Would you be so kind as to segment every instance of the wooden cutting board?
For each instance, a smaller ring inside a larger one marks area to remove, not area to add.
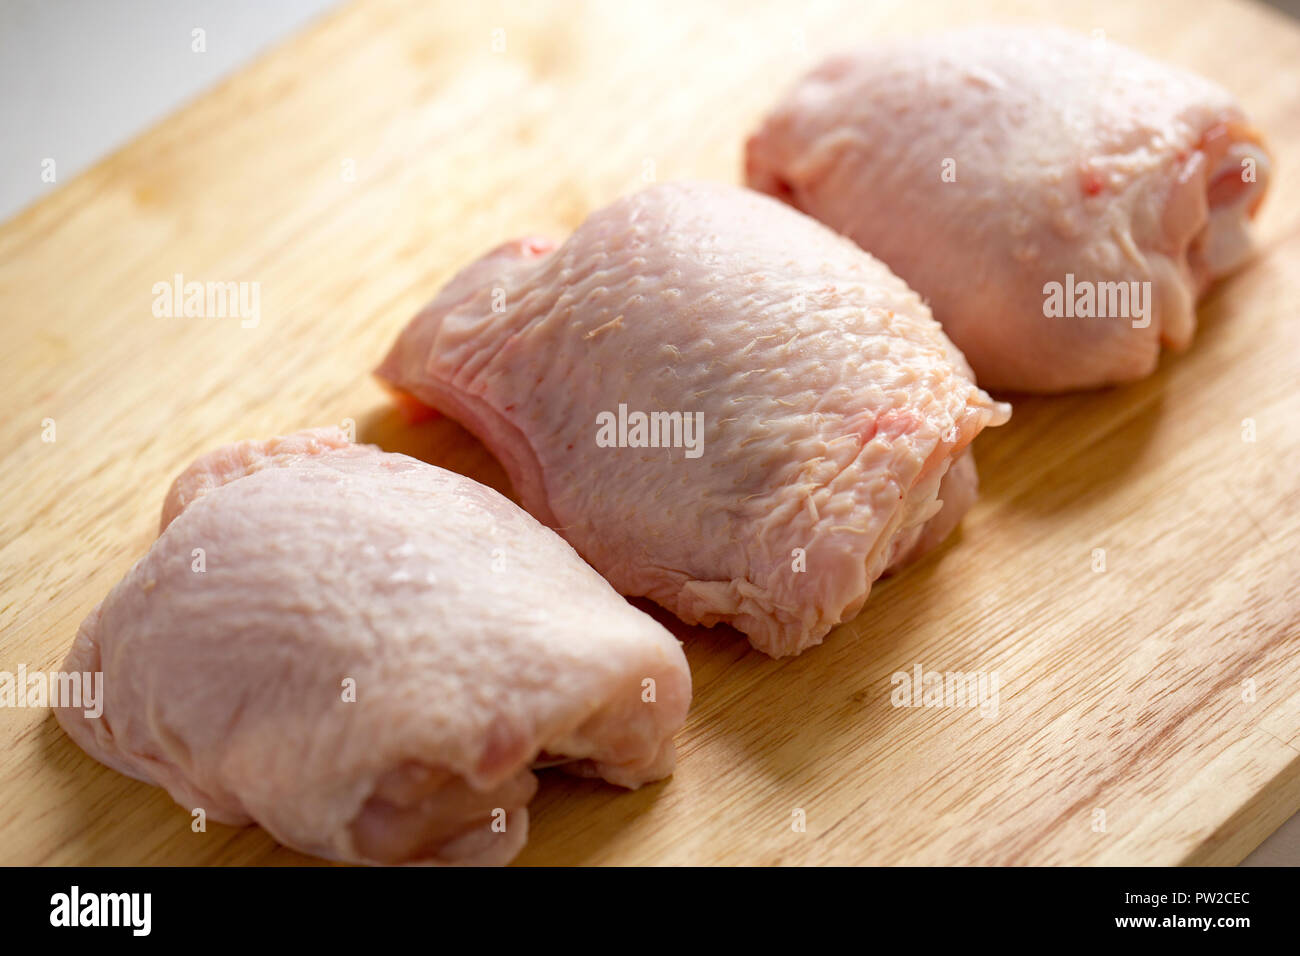
[[[1206,300],[1195,345],[1141,384],[1092,394],[1018,400],[1012,422],[976,442],[984,492],[957,540],[875,591],[864,613],[800,658],[774,662],[749,649],[733,630],[684,629],[697,694],[672,779],[633,793],[546,773],[523,863],[1236,863],[1300,806],[1300,481],[1300,177],[1300,27],[1264,7],[1242,2],[1098,3],[1083,11],[1055,3],[740,3],[539,5],[356,3],[330,16],[0,228],[0,315],[3,319],[0,670],[56,668],[82,618],[150,545],[166,486],[194,456],[222,442],[353,420],[360,439],[419,456],[509,491],[500,468],[478,443],[447,419],[406,426],[368,374],[405,321],[462,264],[506,238],[534,232],[562,237],[594,209],[654,178],[739,179],[741,143],[761,113],[804,67],[855,39],[992,18],[1057,19],[1199,70],[1235,90],[1272,143],[1280,176],[1259,220],[1260,257]],[[162,792],[101,767],[69,742],[46,709],[0,709],[0,863],[307,863],[256,828],[191,830],[191,816]],[[967,708],[893,708],[891,674],[924,670],[997,672],[1001,686],[996,719]],[[154,284],[185,279],[259,283],[260,322],[154,316]]]

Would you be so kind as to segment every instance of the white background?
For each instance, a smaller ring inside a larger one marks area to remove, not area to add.
[[[336,5],[337,0],[0,0],[0,222],[162,119],[211,85]],[[42,160],[53,157],[58,179],[53,185],[41,181]],[[191,52],[193,29],[206,30],[206,53]]]

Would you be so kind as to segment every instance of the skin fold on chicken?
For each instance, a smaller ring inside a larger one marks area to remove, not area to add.
[[[618,595],[563,540],[492,489],[428,464],[351,442],[336,428],[226,446],[199,459],[177,479],[165,501],[160,538],[82,624],[63,670],[103,673],[104,708],[98,719],[75,707],[55,709],[59,722],[84,751],[122,773],[166,788],[181,805],[228,824],[258,823],[285,844],[316,856],[361,863],[505,863],[524,846],[537,766],[556,764],[630,788],[669,775],[674,763],[673,735],[684,723],[692,691],[682,647],[666,629]]]
[[[1237,268],[1250,255],[1249,224],[1268,187],[1270,156],[1231,94],[1203,78],[1162,64],[1100,37],[1085,37],[1055,28],[979,27],[919,38],[885,40],[827,61],[797,83],[746,144],[746,181],[824,222],[880,258],[922,295],[987,388],[1050,393],[1127,382],[1152,373],[1163,346],[1184,349],[1195,334],[1195,302],[1213,281]]]
[[[376,373],[392,387],[461,421],[502,461],[525,508],[559,532],[623,594],[651,597],[689,623],[735,625],[759,649],[776,657],[799,653],[861,610],[875,579],[930,549],[953,529],[975,496],[975,471],[966,448],[983,427],[1004,423],[1010,410],[979,390],[967,365],[916,294],[877,260],[801,213],[750,190],[717,184],[671,183],[648,188],[592,214],[561,247],[539,238],[508,242],[461,271],[405,329]],[[634,415],[661,417],[639,433]]]

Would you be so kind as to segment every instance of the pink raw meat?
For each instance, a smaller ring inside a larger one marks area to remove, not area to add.
[[[918,296],[879,262],[809,218],[757,193],[730,186],[676,183],[652,187],[593,214],[561,247],[536,238],[507,243],[466,268],[410,323],[378,370],[381,379],[460,420],[501,459],[525,508],[565,536],[621,593],[650,597],[690,623],[731,622],[769,655],[791,655],[819,642],[833,626],[858,614],[878,576],[938,543],[974,498],[975,472],[965,449],[982,428],[1005,421],[1010,409],[988,398]],[[601,443],[601,418],[623,413],[682,415],[678,447],[639,447],[631,430],[621,448]],[[683,426],[701,415],[703,440],[694,456]]]
[[[1239,266],[1249,253],[1248,225],[1268,186],[1269,156],[1234,99],[1219,86],[1111,43],[1051,28],[974,28],[926,38],[882,41],[826,62],[797,84],[749,141],[746,154],[747,182],[816,217],[882,259],[926,299],[985,387],[1050,392],[1131,381],[1153,372],[1162,345],[1183,349],[1194,335],[1196,300],[1212,281]],[[1066,310],[1046,306],[1053,283],[1079,307]],[[1134,304],[1149,282],[1145,315]]]
[[[73,707],[55,710],[60,722],[82,749],[119,772],[165,787],[182,806],[230,824],[260,823],[279,841],[310,854],[355,862],[506,863],[526,841],[534,765],[564,763],[574,772],[632,788],[672,772],[672,736],[684,721],[691,695],[690,675],[680,645],[662,626],[617,595],[563,540],[497,493],[471,480],[407,457],[349,443],[337,429],[227,446],[201,458],[177,479],[166,499],[161,537],[83,623],[63,670],[103,673],[104,709],[98,720]]]

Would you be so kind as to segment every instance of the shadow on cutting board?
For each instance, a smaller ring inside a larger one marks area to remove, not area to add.
[[[986,502],[1045,515],[1057,515],[1091,507],[1125,485],[1139,470],[1163,412],[1162,374],[1157,374],[1136,384],[1104,390],[1057,396],[997,395],[1013,405],[1012,419],[1005,425],[982,432],[973,445],[980,481],[980,498]]]
[[[632,793],[551,770],[541,774],[542,785],[530,808],[530,839],[516,862],[521,865],[569,865],[607,862],[611,847],[690,840],[678,827],[687,816],[700,840],[739,828],[761,830],[770,848],[762,863],[780,862],[784,832],[797,842],[803,835],[790,832],[790,784],[814,779],[829,781],[844,772],[846,752],[878,748],[885,735],[873,732],[898,715],[891,709],[889,675],[903,635],[931,625],[909,607],[916,595],[941,586],[941,558],[951,545],[946,545],[901,575],[878,583],[864,613],[832,632],[823,644],[795,657],[774,660],[750,648],[743,635],[727,625],[708,628],[686,625],[648,601],[635,599],[631,602],[656,618],[684,643],[694,685],[694,699],[686,725],[675,738],[679,759],[674,776]],[[729,808],[728,795],[744,792],[750,795],[742,819]],[[736,832],[736,845],[753,845]]]
[[[1092,507],[1130,480],[1139,464],[1146,458],[1165,413],[1167,394],[1184,383],[1174,381],[1201,353],[1214,352],[1230,334],[1236,308],[1234,288],[1248,276],[1272,268],[1271,260],[1261,254],[1245,269],[1216,283],[1198,304],[1196,333],[1185,351],[1162,350],[1157,370],[1147,378],[1122,386],[1059,395],[995,394],[1013,405],[1012,419],[1006,425],[983,431],[974,444],[982,498],[1040,515],[1059,514]],[[1050,459],[1043,466],[1045,450]]]
[[[403,454],[466,476],[499,492],[517,503],[517,498],[501,465],[477,439],[453,420],[430,409],[425,419],[411,424],[406,414],[392,404],[386,403],[371,411],[357,426],[357,442],[376,445],[386,452]]]

